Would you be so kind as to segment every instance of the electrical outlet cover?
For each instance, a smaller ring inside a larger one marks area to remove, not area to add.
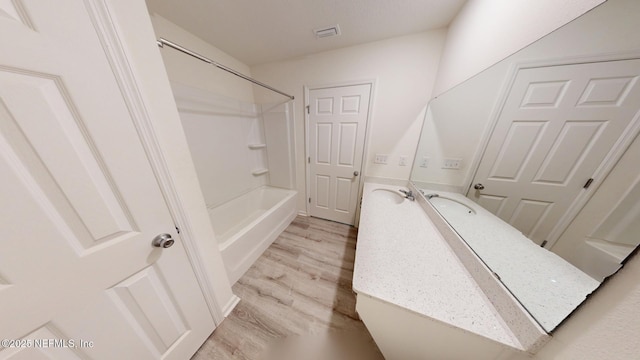
[[[375,154],[375,156],[374,163],[379,164],[387,164],[388,154]]]
[[[443,158],[442,168],[445,169],[460,169],[461,165],[462,159],[450,158],[445,158],[444,160]]]

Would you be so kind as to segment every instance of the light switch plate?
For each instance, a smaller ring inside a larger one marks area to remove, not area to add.
[[[460,169],[462,161],[462,159],[452,158],[445,158],[444,160],[443,158],[442,168],[445,169]]]
[[[374,164],[387,164],[388,156],[388,154],[375,154]]]

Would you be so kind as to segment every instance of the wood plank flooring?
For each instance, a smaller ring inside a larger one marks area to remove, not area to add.
[[[192,358],[192,360],[231,359],[269,360],[318,359],[360,359],[375,360],[383,358],[364,325],[358,318],[355,309],[355,296],[351,288],[354,264],[357,230],[350,226],[315,218],[298,216],[234,286],[233,290],[242,300]]]

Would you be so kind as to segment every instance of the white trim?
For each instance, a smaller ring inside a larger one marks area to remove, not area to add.
[[[198,245],[193,235],[192,225],[186,213],[183,203],[178,194],[172,174],[164,157],[162,149],[155,132],[153,123],[143,99],[134,70],[130,66],[127,52],[118,35],[118,29],[112,20],[113,11],[108,2],[114,0],[85,0],[86,7],[121,91],[139,135],[141,141],[175,224],[180,228],[180,236],[190,262],[214,321],[218,325],[223,321],[224,315],[213,294],[214,290],[203,264]]]
[[[308,110],[310,105],[309,102],[309,95],[310,87],[305,85],[303,90],[304,94],[303,104],[304,126],[305,155],[304,157],[305,171],[305,196],[304,200],[305,204],[305,208],[304,212],[309,216],[310,212],[310,200],[309,202],[310,194],[310,163],[309,156],[310,158],[309,143],[309,115],[310,110]]]
[[[360,211],[360,201],[364,186],[364,180],[366,166],[368,159],[368,154],[372,117],[376,83],[377,79],[367,79],[363,80],[359,80],[330,83],[315,85],[304,85],[304,100],[303,107],[305,130],[305,210],[306,214],[310,214],[310,206],[309,199],[311,195],[310,182],[310,164],[308,160],[310,156],[309,143],[309,112],[307,111],[309,104],[309,91],[314,90],[324,89],[340,87],[363,85],[370,85],[370,89],[367,118],[365,128],[365,135],[363,141],[363,151],[359,178],[358,181],[358,194],[356,202],[356,206],[353,225],[357,227],[359,221]]]
[[[362,167],[360,183],[358,190],[358,197],[360,200],[357,205],[355,217],[355,227],[358,227],[361,211],[361,201],[363,194],[365,179],[367,175],[369,160],[369,153],[371,134],[371,129],[373,128],[374,110],[374,101],[377,89],[376,85],[377,83],[377,79],[367,80],[371,85],[370,93],[369,110],[367,120],[367,125],[365,131],[365,135],[363,152]]]
[[[297,168],[298,160],[297,148],[296,125],[296,103],[295,99],[290,101],[289,100],[289,104],[286,108],[287,114],[287,121],[291,124],[291,128],[287,127],[288,131],[287,135],[288,141],[290,141],[291,148],[289,150],[292,156],[289,162],[289,166],[291,174],[290,179],[293,190],[298,190]]]
[[[491,120],[486,128],[475,156],[471,163],[471,170],[463,183],[465,196],[468,195],[491,137],[500,117],[506,101],[519,71],[524,69],[568,65],[588,63],[631,60],[640,58],[640,51],[618,53],[606,53],[589,56],[579,56],[540,60],[519,61],[511,65],[490,116]],[[595,185],[580,193],[551,231],[547,239],[546,249],[551,249],[569,225],[591,198],[609,172],[613,169],[631,143],[640,133],[640,111],[635,117],[591,177],[598,180]]]
[[[229,315],[241,300],[239,297],[234,294],[230,300],[228,302],[223,308],[223,314],[225,318]]]

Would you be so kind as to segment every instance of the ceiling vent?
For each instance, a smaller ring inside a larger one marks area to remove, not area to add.
[[[340,25],[336,25],[329,27],[314,29],[314,33],[317,39],[335,36],[339,36],[341,33],[339,26]]]

